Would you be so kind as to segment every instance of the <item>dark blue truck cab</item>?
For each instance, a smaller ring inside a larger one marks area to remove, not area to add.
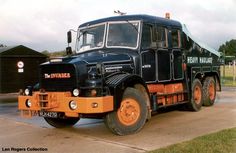
[[[72,126],[81,118],[103,118],[106,125],[112,132],[118,135],[125,135],[137,132],[142,128],[147,120],[151,118],[151,114],[162,107],[177,105],[181,105],[192,111],[199,111],[203,105],[208,106],[213,105],[216,97],[216,90],[221,91],[220,78],[220,57],[218,52],[202,43],[197,41],[180,22],[164,18],[146,15],[123,15],[96,20],[85,23],[79,26],[76,39],[76,46],[73,54],[71,47],[67,47],[67,51],[70,55],[64,58],[52,59],[48,62],[40,65],[40,76],[38,87],[27,87],[19,97],[19,108],[24,116],[30,117],[36,115],[42,116],[51,125],[58,128],[68,126]],[[68,43],[71,43],[71,32],[68,32]]]

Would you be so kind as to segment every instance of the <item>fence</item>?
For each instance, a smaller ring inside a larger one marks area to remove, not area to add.
[[[233,62],[227,65],[222,66],[221,69],[221,76],[222,86],[236,86],[236,60],[233,61]]]

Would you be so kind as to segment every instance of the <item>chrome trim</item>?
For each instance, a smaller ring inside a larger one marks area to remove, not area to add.
[[[89,49],[85,51],[82,52],[85,52],[96,49],[100,49],[104,47],[106,38],[105,39],[106,35],[107,27],[107,23],[105,22],[103,23],[96,24],[89,26],[91,25],[85,26],[87,27],[78,28],[77,33],[76,40],[75,49],[76,53],[83,53],[79,51],[78,48],[78,44],[79,42],[78,37],[81,30],[86,29],[92,28],[95,27],[102,25],[104,25],[104,32],[102,46],[100,47],[95,47],[91,49]]]
[[[139,43],[140,35],[140,31],[141,21],[139,20],[133,20],[129,21],[128,22],[126,21],[112,21],[107,23],[106,36],[106,41],[105,46],[108,48],[123,48],[130,49],[134,49],[134,50],[138,48],[139,44],[138,41]],[[132,47],[118,46],[108,46],[107,43],[108,34],[109,26],[110,24],[114,24],[115,23],[137,23],[139,24],[138,29],[138,33],[137,31],[138,35],[137,38],[136,47]]]

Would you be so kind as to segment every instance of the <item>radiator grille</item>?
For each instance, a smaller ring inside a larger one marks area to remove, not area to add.
[[[47,91],[70,91],[74,88],[76,87],[77,83],[75,66],[72,64],[49,64],[45,65],[41,65],[40,70],[40,88],[44,89]]]

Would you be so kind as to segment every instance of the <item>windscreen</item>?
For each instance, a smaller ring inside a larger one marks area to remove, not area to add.
[[[80,52],[86,51],[89,50],[103,47],[104,43],[104,36],[105,28],[105,24],[101,24],[103,25],[99,25],[87,28],[80,29],[78,38],[77,51]]]
[[[136,48],[138,43],[139,26],[139,22],[130,22],[126,21],[128,22],[116,23],[109,23],[108,26],[107,42],[106,43],[107,47],[119,47],[132,48]]]

